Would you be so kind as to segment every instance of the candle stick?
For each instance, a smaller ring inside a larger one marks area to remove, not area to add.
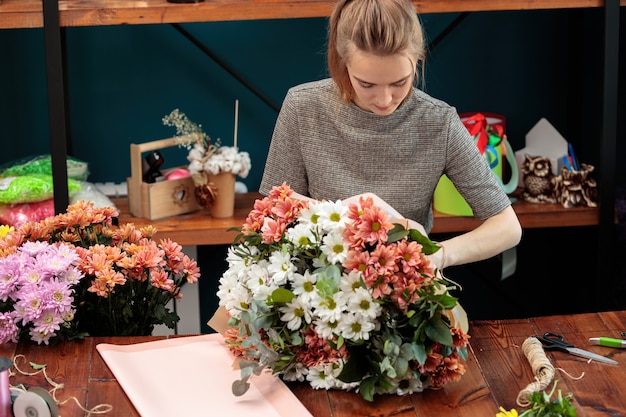
[[[238,112],[239,102],[237,98],[235,101],[235,111],[234,130],[234,149],[237,150],[237,143],[238,123]]]

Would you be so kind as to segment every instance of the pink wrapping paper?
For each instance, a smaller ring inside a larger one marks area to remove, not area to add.
[[[251,386],[248,392],[240,397],[233,396],[231,389],[232,382],[240,378],[240,370],[232,368],[234,357],[228,350],[220,334],[184,337],[130,345],[99,344],[96,348],[142,417],[203,416],[310,417],[310,413],[280,379],[268,372],[250,377]]]

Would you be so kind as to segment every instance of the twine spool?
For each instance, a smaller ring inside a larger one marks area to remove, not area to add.
[[[556,370],[545,354],[542,343],[535,337],[528,337],[524,342],[522,346],[522,350],[529,362],[535,376],[535,381],[531,383],[525,388],[519,392],[517,399],[517,405],[524,407],[530,405],[529,397],[535,392],[542,391],[550,384],[554,377]]]

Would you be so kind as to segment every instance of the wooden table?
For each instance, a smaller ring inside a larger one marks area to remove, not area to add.
[[[626,350],[588,345],[588,338],[606,336],[619,338],[622,331],[626,331],[626,311],[622,311],[498,321],[475,321],[470,324],[471,343],[466,373],[459,382],[449,384],[441,390],[424,392],[402,397],[394,396],[377,396],[372,404],[367,402],[354,392],[314,390],[305,385],[294,385],[290,388],[315,417],[371,416],[420,417],[456,416],[461,417],[493,417],[500,407],[521,409],[515,403],[518,392],[534,380],[531,368],[520,347],[527,337],[549,331],[561,333],[566,339],[579,347],[618,360],[619,366],[590,362],[563,352],[548,352],[548,356],[556,368],[561,368],[572,376],[585,375],[576,381],[558,369],[555,378],[564,393],[572,392],[579,417],[614,416],[626,416]],[[126,337],[122,338],[88,338],[81,341],[65,342],[53,347],[25,343],[0,345],[0,355],[11,357],[16,354],[23,354],[28,361],[47,365],[47,375],[56,382],[64,384],[64,389],[55,392],[60,402],[74,395],[86,409],[90,409],[100,404],[111,404],[114,410],[105,415],[127,417],[138,416],[132,405],[95,348],[98,343],[128,344],[156,340],[163,337]],[[41,374],[34,376],[16,375],[10,379],[11,384],[23,383],[27,385],[51,388]],[[84,413],[74,401],[70,401],[60,407],[60,414],[64,417],[84,416]],[[176,396],[176,390],[185,389],[183,385],[172,385],[172,396]],[[210,410],[199,410],[198,417],[210,415]]]
[[[242,226],[256,199],[263,198],[261,194],[254,192],[236,195],[234,216],[229,218],[213,218],[207,210],[199,210],[191,213],[155,220],[135,217],[129,213],[128,201],[126,197],[111,199],[120,212],[119,223],[133,223],[139,227],[153,224],[157,229],[156,238],[169,238],[184,246],[193,245],[232,244],[237,232],[229,232],[228,228],[238,228]],[[523,201],[517,201],[513,205],[523,228],[538,228],[584,226],[597,225],[599,221],[599,208],[579,207],[566,209],[559,204],[534,204]],[[448,215],[434,211],[434,226],[430,234],[443,233],[454,233],[472,230],[482,222],[472,217]]]

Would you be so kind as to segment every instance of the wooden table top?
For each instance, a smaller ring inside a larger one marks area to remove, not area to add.
[[[128,201],[126,197],[115,198],[111,199],[120,212],[119,223],[133,223],[139,227],[153,224],[157,229],[156,238],[169,238],[184,246],[195,245],[232,244],[237,232],[228,231],[229,228],[240,228],[253,206],[255,200],[263,197],[258,192],[236,194],[234,217],[227,218],[213,218],[207,209],[203,209],[190,213],[154,220],[136,217],[129,213]],[[587,207],[564,208],[559,204],[535,204],[517,200],[513,205],[523,228],[537,228],[583,226],[597,225],[599,221],[599,211],[597,207],[593,208]],[[482,222],[472,217],[449,215],[434,211],[434,224],[431,234],[464,232],[475,228]]]
[[[497,321],[475,321],[470,323],[470,349],[466,373],[459,382],[449,384],[439,391],[430,390],[406,396],[376,396],[374,402],[369,403],[353,392],[314,390],[305,385],[290,385],[292,391],[315,417],[373,416],[418,417],[456,416],[461,417],[494,417],[500,406],[522,410],[515,403],[518,392],[535,380],[531,368],[520,346],[528,336],[542,334],[548,331],[561,333],[566,340],[581,348],[618,360],[619,365],[609,365],[585,360],[563,352],[546,352],[557,371],[555,377],[563,393],[573,392],[578,417],[613,416],[626,416],[626,349],[620,349],[588,345],[588,338],[605,336],[620,338],[620,332],[626,331],[626,311],[621,311]],[[81,341],[65,342],[53,347],[26,343],[0,345],[0,355],[10,357],[20,353],[30,362],[47,365],[47,376],[56,382],[64,384],[64,388],[56,391],[57,400],[62,402],[73,396],[87,409],[103,404],[110,404],[114,409],[105,415],[130,417],[139,415],[95,348],[98,343],[128,344],[156,340],[164,337],[115,337],[109,338],[87,338]],[[10,377],[10,383],[51,388],[45,381],[43,375],[28,376],[18,375]],[[73,401],[68,401],[59,407],[62,417],[84,416],[85,412]],[[584,373],[584,377],[575,380],[564,373],[577,377]],[[210,415],[209,409],[197,415]],[[185,387],[173,388],[172,394]]]

